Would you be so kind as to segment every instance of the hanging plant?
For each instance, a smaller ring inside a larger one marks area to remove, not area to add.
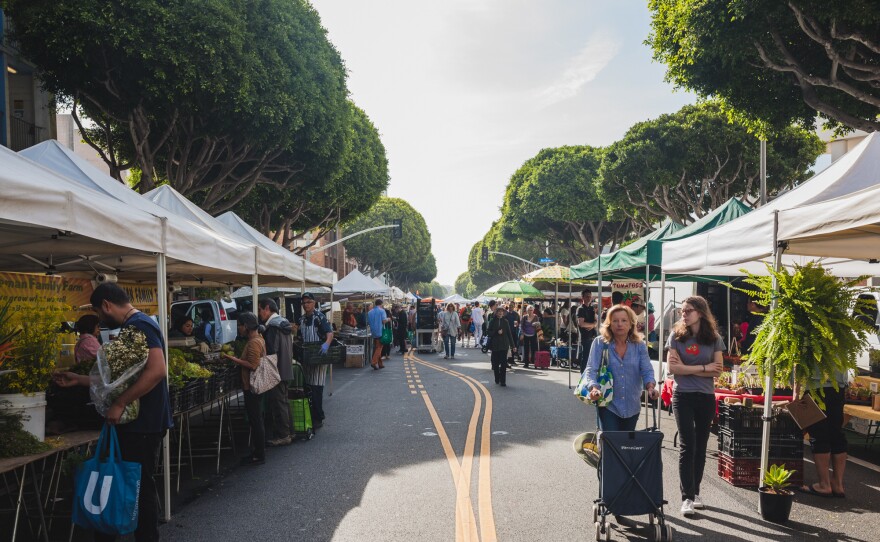
[[[834,277],[818,263],[811,262],[803,266],[795,265],[793,273],[786,267],[777,272],[768,266],[770,276],[748,275],[745,282],[755,286],[757,290],[738,289],[753,298],[759,305],[770,306],[775,299],[776,307],[769,310],[760,326],[750,354],[744,357],[746,364],[755,364],[763,381],[772,362],[776,381],[795,382],[802,393],[816,389],[828,382],[837,387],[835,376],[856,368],[856,356],[868,347],[867,338],[874,329],[853,316],[857,294],[871,289],[858,286],[866,277],[847,280]],[[778,290],[774,291],[772,281],[775,276],[778,282]]]

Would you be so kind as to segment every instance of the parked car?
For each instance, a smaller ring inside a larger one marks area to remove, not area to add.
[[[238,310],[235,301],[221,299],[219,300],[204,300],[182,301],[172,303],[170,314],[172,326],[182,318],[188,316],[193,319],[194,333],[197,341],[212,344],[224,344],[234,341],[237,335],[237,314]]]

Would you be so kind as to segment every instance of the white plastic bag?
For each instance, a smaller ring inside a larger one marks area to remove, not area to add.
[[[97,359],[90,372],[90,396],[99,414],[105,416],[117,398],[132,384],[137,380],[147,363],[147,356],[144,357],[143,361],[132,366],[125,371],[117,378],[111,381],[111,370],[103,347],[97,351]],[[134,421],[139,413],[139,400],[135,400],[125,408],[118,423],[122,424]]]

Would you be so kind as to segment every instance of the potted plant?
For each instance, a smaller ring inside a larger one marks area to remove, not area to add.
[[[831,276],[820,264],[810,262],[803,266],[795,265],[793,271],[783,267],[778,273],[768,266],[769,276],[749,275],[744,281],[754,286],[755,290],[736,288],[755,299],[759,305],[770,306],[775,300],[775,306],[768,311],[757,333],[752,349],[745,362],[756,366],[762,382],[772,363],[776,382],[794,382],[801,393],[821,389],[822,381],[830,380],[836,386],[832,375],[855,369],[857,355],[867,348],[867,337],[874,329],[853,316],[859,285],[865,277],[847,280]],[[778,281],[778,288],[773,288],[773,277]],[[822,403],[821,397],[816,397],[817,403]]]
[[[787,469],[782,465],[773,464],[767,471],[762,481],[762,485],[759,489],[759,505],[762,518],[773,523],[784,523],[788,521],[793,501],[794,492],[788,489],[790,476],[796,471]]]
[[[4,410],[19,412],[23,415],[24,428],[41,440],[45,437],[45,393],[51,380],[51,374],[55,370],[60,348],[59,323],[62,319],[63,312],[60,307],[54,306],[29,307],[24,310],[13,311],[8,303],[0,314],[0,338],[11,336],[12,345],[5,350],[6,357],[3,363],[4,374],[0,376],[0,401],[4,402]]]
[[[871,375],[876,377],[880,375],[880,350],[870,349],[869,352],[869,360]]]

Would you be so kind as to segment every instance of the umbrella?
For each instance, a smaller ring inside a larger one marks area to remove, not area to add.
[[[542,292],[527,282],[519,281],[506,281],[493,286],[481,294],[482,296],[495,297],[514,297],[518,298],[533,297],[543,297]]]
[[[541,268],[523,275],[523,280],[531,283],[540,281],[547,282],[567,282],[570,278],[570,269],[569,267],[556,264],[548,267]]]

